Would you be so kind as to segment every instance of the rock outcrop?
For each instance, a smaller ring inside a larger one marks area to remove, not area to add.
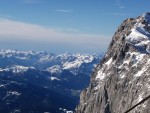
[[[96,68],[92,75],[89,87],[83,90],[80,96],[80,102],[76,109],[76,113],[123,113],[134,105],[139,102],[145,97],[149,95],[150,89],[150,13],[146,13],[136,18],[131,18],[127,19],[120,25],[118,29],[115,33],[110,44],[107,52],[101,62]],[[149,99],[135,108],[129,113],[150,113],[150,99]]]

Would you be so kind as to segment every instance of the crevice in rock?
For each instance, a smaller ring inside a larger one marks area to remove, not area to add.
[[[104,91],[105,103],[104,113],[111,113],[109,102],[109,99],[107,90],[104,85]]]

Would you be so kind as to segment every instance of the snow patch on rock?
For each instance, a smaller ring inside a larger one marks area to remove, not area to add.
[[[62,71],[61,67],[58,65],[54,65],[54,66],[47,68],[46,71],[50,72],[50,73],[59,75]]]
[[[14,66],[6,68],[2,69],[4,68],[0,68],[0,72],[7,71],[12,71],[12,72],[17,74],[18,73],[23,73],[29,70],[30,69],[36,69],[33,67],[28,67],[16,65],[14,65]]]
[[[55,80],[59,80],[57,81],[61,80],[56,77],[52,77],[54,76],[50,77],[51,82],[52,81]]]

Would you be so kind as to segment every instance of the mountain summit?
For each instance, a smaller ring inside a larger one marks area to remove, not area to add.
[[[80,96],[80,104],[77,106],[76,113],[123,113],[139,102],[144,98],[148,96],[150,91],[150,13],[144,13],[143,15],[136,18],[131,18],[127,19],[120,25],[118,29],[115,33],[110,44],[107,52],[99,65],[95,69],[92,75],[91,80],[89,87],[83,90]],[[132,110],[131,113],[150,113],[150,99],[149,99]]]

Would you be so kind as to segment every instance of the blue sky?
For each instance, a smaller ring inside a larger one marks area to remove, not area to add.
[[[105,52],[110,42],[113,35],[117,28],[124,19],[131,17],[136,17],[146,12],[150,11],[150,6],[149,8],[150,1],[148,0],[103,0],[0,0],[0,48],[3,49],[31,50],[37,51],[42,50],[58,53],[70,52],[71,53],[77,52],[84,53],[96,53]]]

